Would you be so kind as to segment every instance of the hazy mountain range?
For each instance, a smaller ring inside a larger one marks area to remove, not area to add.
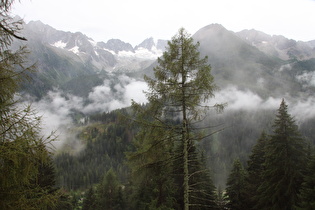
[[[108,74],[133,73],[133,75],[152,74],[152,68],[155,64],[157,57],[161,56],[167,44],[167,40],[156,40],[149,38],[134,47],[130,44],[118,39],[112,39],[105,42],[96,42],[80,32],[72,33],[57,30],[39,21],[32,21],[24,26],[23,35],[28,39],[27,44],[31,52],[31,62],[37,62],[37,72],[33,76],[33,83],[36,87],[28,85],[29,92],[40,97],[55,86],[67,90],[77,78],[84,87],[84,79],[89,85],[89,91],[95,85],[99,85]],[[281,86],[281,91],[294,92],[304,87],[315,87],[314,69],[315,57],[315,41],[299,42],[280,36],[271,36],[255,30],[245,30],[236,33],[228,30],[218,24],[212,24],[201,29],[193,35],[194,40],[200,42],[200,51],[203,56],[207,55],[217,82],[221,86],[232,84],[262,92],[269,91],[275,91],[276,86]],[[290,89],[282,90],[284,85]],[[265,89],[261,89],[261,85],[264,85]],[[290,90],[293,84],[294,90]],[[92,81],[88,81],[90,76]]]
[[[55,29],[38,21],[32,21],[25,25],[25,29],[24,32],[29,41],[29,46],[32,47],[37,44],[41,44],[52,49],[56,53],[79,62],[92,64],[96,72],[102,70],[110,71],[129,70],[137,70],[147,66],[148,60],[154,60],[161,55],[165,48],[167,41],[161,40],[155,40],[152,38],[148,38],[138,45],[134,47],[130,44],[117,39],[111,39],[106,42],[95,42],[94,40],[79,32],[74,33],[61,31]]]
[[[118,39],[112,39],[105,42],[96,42],[92,39],[79,32],[75,33],[60,31],[38,21],[32,21],[24,26],[23,35],[29,40],[25,43],[30,51],[30,64],[36,63],[37,71],[31,74],[32,80],[23,86],[22,93],[35,97],[37,101],[43,101],[53,105],[52,101],[59,99],[64,102],[63,106],[70,110],[78,109],[84,113],[96,111],[107,111],[122,107],[129,106],[132,98],[145,103],[143,91],[147,87],[143,80],[143,74],[153,76],[153,68],[157,63],[157,58],[161,56],[167,44],[167,40],[157,40],[150,38],[135,46]],[[231,110],[234,106],[244,108],[262,106],[274,108],[280,104],[279,100],[285,98],[296,105],[304,105],[304,111],[311,109],[315,101],[314,95],[315,87],[315,41],[299,42],[280,36],[271,36],[255,30],[245,30],[236,33],[228,30],[219,24],[212,24],[202,28],[192,35],[195,41],[200,43],[200,49],[201,56],[207,56],[216,82],[220,89],[216,94],[216,100],[228,103]],[[16,45],[22,44],[16,41]],[[71,103],[76,100],[76,104]]]

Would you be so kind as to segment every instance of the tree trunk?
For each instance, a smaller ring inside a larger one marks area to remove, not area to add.
[[[189,177],[188,160],[188,146],[187,129],[187,125],[185,120],[184,119],[183,126],[183,139],[184,143],[183,150],[184,175],[184,184],[183,182],[184,188],[184,208],[185,210],[189,210]]]
[[[182,132],[183,150],[183,164],[184,180],[183,178],[184,184],[183,182],[184,188],[184,210],[189,210],[189,165],[188,161],[189,157],[188,150],[189,138],[189,134],[187,118],[186,108],[186,88],[185,90],[186,76],[187,76],[184,67],[184,60],[183,60],[182,61],[182,73],[181,71],[182,79],[182,84],[181,82],[182,88],[181,86],[182,92],[182,115],[183,119]],[[182,52],[183,50],[183,39],[182,41]],[[182,55],[182,60],[183,58],[183,56]]]

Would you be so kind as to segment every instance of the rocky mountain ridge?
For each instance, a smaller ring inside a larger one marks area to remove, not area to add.
[[[25,25],[23,32],[24,36],[29,40],[29,46],[34,46],[38,42],[48,47],[56,48],[54,50],[62,54],[75,59],[79,62],[89,62],[94,66],[96,71],[104,70],[109,72],[114,71],[135,71],[149,66],[157,57],[161,56],[168,41],[162,40],[158,40],[155,42],[153,38],[148,38],[138,45],[134,47],[130,44],[117,39],[111,39],[106,42],[95,42],[94,40],[79,32],[74,33],[57,30],[50,26],[46,25],[39,21],[32,21]],[[72,55],[68,54],[72,52]]]
[[[112,81],[117,80],[119,74],[127,74],[134,79],[142,79],[144,74],[153,76],[153,68],[156,64],[157,57],[161,56],[167,44],[167,40],[156,40],[149,38],[134,47],[130,44],[118,39],[111,39],[106,42],[96,42],[92,39],[79,32],[75,33],[60,31],[38,21],[33,21],[25,25],[24,36],[28,39],[27,44],[31,52],[30,57],[31,63],[37,63],[37,72],[32,75],[33,83],[27,86],[28,91],[39,97],[55,87],[80,95],[88,96],[89,92],[95,87],[102,84],[105,79]],[[207,56],[217,83],[220,87],[233,86],[243,89],[247,89],[266,97],[282,95],[286,92],[295,93],[302,91],[312,92],[315,87],[315,66],[314,42],[297,42],[281,36],[272,36],[253,30],[246,30],[237,33],[228,30],[219,24],[211,24],[200,29],[192,36],[195,41],[200,43],[199,50],[202,56]]]
[[[315,40],[306,42],[298,41],[292,40],[294,39],[289,39],[281,35],[274,35],[272,36],[256,30],[252,29],[250,30],[244,30],[236,33],[236,35],[249,44],[256,47],[261,51],[269,55],[279,57],[280,59],[287,60],[291,59],[304,60],[312,58],[315,58]]]

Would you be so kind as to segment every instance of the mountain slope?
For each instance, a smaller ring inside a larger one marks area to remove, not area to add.
[[[102,42],[96,42],[92,39],[79,32],[74,33],[59,31],[38,21],[32,21],[25,25],[24,33],[30,42],[29,46],[33,46],[38,43],[55,48],[55,51],[60,51],[59,53],[68,56],[66,57],[76,58],[76,60],[85,63],[90,62],[97,70],[116,71],[121,68],[125,70],[137,70],[137,68],[123,65],[124,61],[130,59],[131,56],[134,63],[143,61],[144,60],[155,60],[161,54],[164,49],[165,45],[163,47],[163,40],[158,40],[158,42],[153,44],[150,48],[140,46],[147,41],[146,40],[142,43],[134,48],[128,43],[126,43],[118,39],[112,39],[107,41],[106,43]],[[143,52],[144,49],[147,52]],[[141,69],[143,67],[139,65]]]
[[[66,91],[83,96],[87,96],[89,91],[92,91],[94,87],[101,84],[103,79],[115,80],[119,74],[127,74],[138,79],[144,74],[152,75],[152,70],[156,63],[157,56],[161,56],[167,44],[167,40],[156,40],[148,38],[135,47],[118,39],[112,39],[105,42],[96,42],[79,32],[75,33],[60,31],[38,21],[33,21],[25,25],[24,35],[28,40],[27,44],[31,52],[30,57],[31,63],[37,63],[37,72],[32,74],[33,82],[24,86],[24,90],[39,98],[54,87],[58,87]],[[277,97],[288,93],[295,95],[302,91],[312,89],[314,70],[312,64],[312,59],[314,48],[313,42],[296,42],[280,36],[272,36],[252,30],[246,30],[236,33],[228,30],[218,24],[211,24],[200,29],[193,36],[194,40],[200,42],[200,51],[202,56],[208,56],[216,83],[222,88],[233,86],[243,90],[249,90],[265,98],[270,96]],[[283,58],[289,58],[289,51],[296,58],[288,60]],[[298,60],[303,57],[311,59]],[[267,43],[268,47],[263,48]]]
[[[90,38],[79,32],[74,33],[61,31],[55,29],[48,25],[46,25],[39,21],[32,21],[24,25],[23,35],[29,40],[25,43],[17,41],[13,44],[15,48],[20,45],[27,45],[30,52],[29,57],[29,65],[36,63],[37,71],[30,74],[32,81],[31,83],[25,83],[22,88],[23,91],[35,96],[39,98],[55,87],[64,88],[67,92],[67,88],[72,87],[70,92],[81,93],[76,90],[87,88],[86,92],[92,90],[91,84],[95,83],[95,75],[102,80],[109,74],[123,73],[137,71],[146,68],[155,61],[157,57],[161,55],[165,45],[166,41],[160,40],[154,42],[150,47],[146,46],[142,46],[147,40],[134,48],[129,44],[117,39],[111,39],[106,42],[95,42]],[[82,87],[77,87],[74,89],[76,79]],[[98,81],[95,85],[100,83]],[[150,38],[149,41],[154,39]],[[92,78],[92,81],[88,81]],[[67,84],[69,82],[72,84]]]
[[[253,30],[244,30],[235,34],[238,36],[249,44],[256,47],[263,52],[269,55],[278,57],[284,60],[295,59],[299,60],[303,60],[313,58],[315,58],[315,47],[312,43],[315,41],[305,42],[297,41],[290,39],[286,38],[283,36],[275,36],[268,35],[262,32],[258,31],[251,29]]]
[[[229,31],[219,24],[213,24],[205,27],[196,32],[193,37],[196,41],[200,42],[200,51],[203,56],[208,56],[209,62],[212,66],[214,76],[218,85],[222,88],[231,85],[237,86],[242,89],[249,89],[262,95],[275,95],[275,87],[281,87],[286,84],[275,78],[275,74],[284,62],[276,57],[268,56],[256,48],[248,44],[241,39],[233,32]]]

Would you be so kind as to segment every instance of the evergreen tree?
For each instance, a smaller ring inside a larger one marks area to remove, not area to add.
[[[311,210],[315,209],[315,163],[315,155],[314,153],[308,165],[306,174],[304,178],[304,182],[302,183],[302,187],[299,196],[300,199],[297,205],[297,209],[304,210]]]
[[[128,154],[128,163],[132,170],[133,193],[132,198],[132,205],[134,209],[161,208],[169,208],[173,206],[174,200],[174,186],[172,176],[172,160],[171,156],[172,152],[172,144],[168,136],[172,134],[167,129],[163,129],[165,126],[158,121],[152,121],[149,127],[142,123],[143,127],[136,137],[137,141],[133,141],[137,151]]]
[[[265,148],[268,138],[265,132],[262,132],[262,133],[256,144],[253,148],[248,160],[247,175],[245,180],[246,198],[248,204],[247,204],[251,209],[255,209],[254,207],[255,205],[258,201],[258,193],[257,191],[259,187],[263,180],[262,176],[264,172],[265,166],[264,168],[265,156]]]
[[[228,200],[225,193],[221,188],[219,185],[217,192],[217,201],[216,201],[218,208],[218,210],[222,210],[226,209]]]
[[[110,169],[105,175],[102,181],[99,185],[97,189],[97,207],[98,209],[119,210],[124,208],[124,201],[121,194],[121,187],[116,175],[116,174],[113,169]]]
[[[191,193],[190,191],[189,199],[191,203],[190,209],[194,210],[203,209],[217,209],[218,207],[216,202],[217,198],[216,193],[216,189],[213,183],[210,171],[206,166],[206,162],[205,157],[203,153],[198,151],[195,145],[189,145],[189,156],[190,166],[189,170],[190,177],[189,182]],[[182,185],[184,177],[182,164],[179,164],[183,161],[180,157],[178,160],[174,162],[174,172],[175,176],[174,177],[176,184],[178,186],[176,193],[177,204],[176,209],[184,209],[183,197],[183,193],[184,193]],[[182,151],[182,147],[180,147],[178,151]]]
[[[206,166],[206,160],[204,154],[205,153],[201,153],[201,157],[197,159],[195,168],[194,173],[195,173],[192,177],[191,184],[192,192],[190,196],[192,201],[191,203],[194,203],[198,205],[196,205],[191,207],[191,209],[218,209],[218,206],[216,202],[217,200],[216,189],[213,183],[210,171]],[[194,159],[189,159],[192,160]]]
[[[195,173],[189,159],[191,157],[189,153],[190,147],[194,145],[194,141],[201,139],[200,135],[196,135],[197,132],[193,125],[203,117],[202,103],[214,96],[214,92],[217,88],[213,82],[213,77],[210,72],[212,68],[207,63],[207,58],[200,59],[198,49],[199,44],[194,44],[193,40],[182,27],[168,44],[168,48],[158,60],[158,66],[154,68],[154,78],[144,77],[149,87],[149,91],[146,93],[149,103],[144,111],[140,105],[132,103],[139,116],[135,119],[147,128],[150,127],[153,129],[146,129],[147,135],[147,143],[142,145],[146,151],[160,147],[156,153],[158,158],[151,162],[158,166],[160,164],[169,166],[173,160],[181,159],[180,164],[182,167],[183,180],[180,186],[183,186],[183,209],[187,210],[190,206],[194,206],[199,204],[190,202],[190,194],[192,191],[190,184],[191,175]],[[220,110],[224,109],[222,104],[213,106]],[[148,161],[144,160],[144,165],[150,165],[151,157]],[[183,148],[179,153],[175,152],[177,147]],[[166,174],[162,174],[162,181]],[[164,144],[169,146],[160,146]]]
[[[27,40],[18,35],[22,24],[21,20],[16,21],[10,15],[10,10],[14,0],[1,1],[0,8],[0,105],[0,205],[0,209],[48,209],[53,208],[57,205],[60,195],[57,191],[53,190],[54,183],[50,183],[55,178],[44,180],[42,174],[50,163],[49,154],[45,146],[51,141],[50,137],[44,138],[40,136],[40,118],[36,116],[35,112],[29,105],[22,108],[17,106],[13,96],[18,90],[20,83],[26,76],[26,73],[33,67],[26,67],[26,49],[22,47],[15,51],[11,51],[10,47],[14,39]]]
[[[83,202],[82,210],[94,210],[96,207],[96,203],[95,194],[93,188],[94,187],[90,187],[86,194],[85,195]]]
[[[246,194],[244,186],[245,186],[245,171],[239,159],[238,159],[234,161],[233,166],[233,167],[227,181],[226,193],[228,197],[228,204],[227,204],[230,209],[237,210],[241,210],[248,209],[248,208],[246,204]]]
[[[265,165],[264,163],[265,170],[263,174],[263,181],[258,190],[259,196],[257,206],[258,209],[293,209],[298,201],[298,196],[303,178],[303,172],[306,167],[306,144],[299,131],[295,122],[288,112],[288,107],[283,99],[278,110],[273,126],[273,133],[267,143],[265,153]]]

